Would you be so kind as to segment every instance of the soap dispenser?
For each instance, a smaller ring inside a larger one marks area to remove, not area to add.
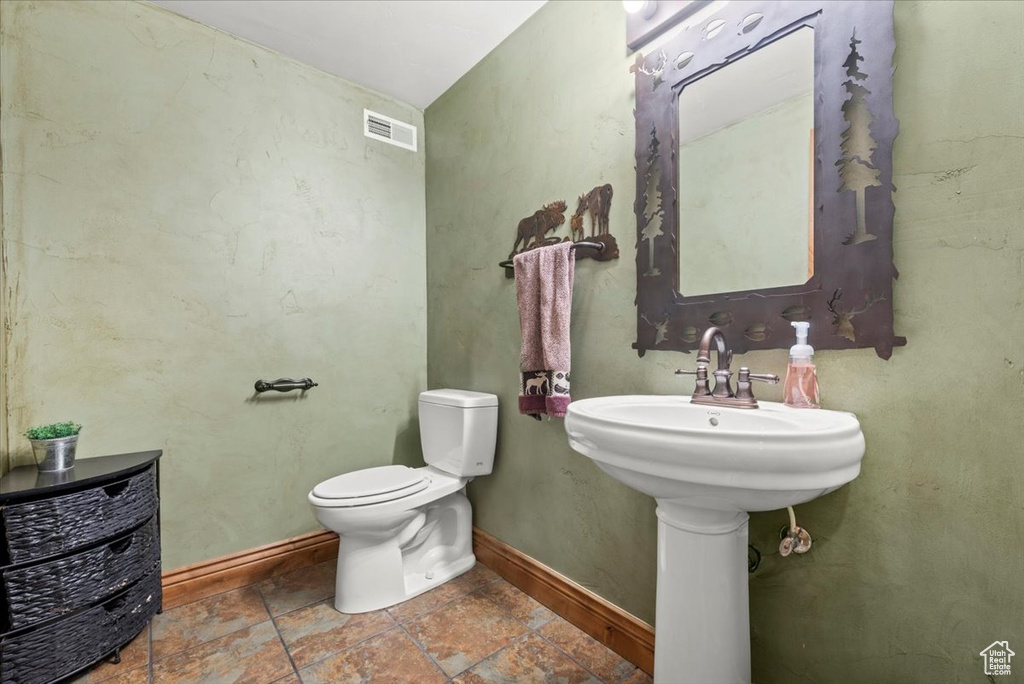
[[[789,406],[797,408],[819,408],[819,391],[815,366],[812,359],[814,351],[812,347],[807,343],[809,322],[803,321],[792,322],[792,326],[796,329],[797,342],[790,350],[790,361],[787,372],[784,388],[784,403]]]

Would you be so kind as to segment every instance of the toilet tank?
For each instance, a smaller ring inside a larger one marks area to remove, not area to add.
[[[490,474],[492,469],[496,443],[497,421],[497,396],[490,394],[462,390],[440,389],[420,393],[419,399],[419,421],[422,451],[427,464],[454,475],[464,477]]]

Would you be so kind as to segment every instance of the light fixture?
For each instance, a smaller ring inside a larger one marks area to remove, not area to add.
[[[657,10],[657,0],[623,0],[622,4],[625,10],[629,14],[635,14],[640,13],[644,19],[651,19]]]

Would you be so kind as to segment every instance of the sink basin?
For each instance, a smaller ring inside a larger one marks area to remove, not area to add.
[[[702,508],[735,511],[773,510],[803,503],[833,491],[858,476],[865,443],[856,416],[845,412],[799,409],[772,402],[760,402],[760,408],[754,410],[691,404],[688,396],[614,396],[580,400],[570,404],[565,423],[571,448],[589,457],[615,479],[658,499],[678,499]]]
[[[847,412],[799,409],[764,401],[756,410],[693,404],[687,396],[615,396],[580,400],[570,403],[565,422],[571,448],[592,459],[608,475],[658,500],[658,566],[654,684],[750,684],[749,615],[747,577],[748,511],[772,510],[807,502],[837,489],[858,476],[865,445],[857,417]]]

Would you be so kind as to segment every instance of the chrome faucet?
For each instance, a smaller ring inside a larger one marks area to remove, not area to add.
[[[695,388],[691,397],[691,404],[717,405],[749,409],[757,409],[758,405],[752,390],[752,381],[760,381],[773,384],[779,383],[779,376],[772,374],[751,374],[748,367],[741,367],[738,373],[737,390],[734,394],[731,385],[732,373],[730,369],[733,355],[723,332],[718,327],[710,327],[705,332],[701,340],[698,350],[696,370],[676,370],[676,375],[691,374],[696,376]],[[712,391],[709,385],[708,367],[711,361],[711,348],[713,342],[717,347],[717,368],[713,373],[715,380],[715,385]]]

